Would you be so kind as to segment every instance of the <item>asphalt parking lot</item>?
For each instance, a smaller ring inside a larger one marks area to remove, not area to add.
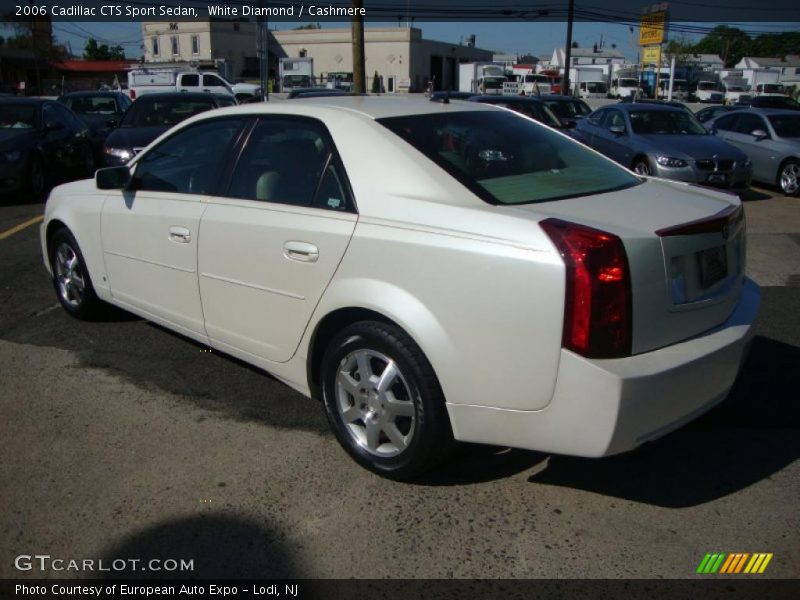
[[[14,563],[18,555],[46,554],[66,559],[193,558],[195,577],[415,578],[691,578],[707,551],[774,553],[765,577],[800,578],[800,313],[800,199],[776,196],[774,191],[755,189],[745,195],[749,273],[762,287],[762,307],[752,352],[729,399],[696,422],[634,452],[597,461],[486,447],[466,447],[448,466],[415,485],[383,480],[357,467],[335,443],[319,406],[261,372],[132,316],[117,312],[109,322],[83,324],[60,310],[40,257],[37,224],[18,228],[42,213],[42,205],[0,205],[0,566],[0,578],[94,575],[16,570]],[[132,571],[135,576],[164,575]]]

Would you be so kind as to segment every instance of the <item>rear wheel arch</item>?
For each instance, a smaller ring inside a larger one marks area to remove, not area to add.
[[[323,357],[328,346],[338,333],[348,326],[360,321],[375,321],[390,324],[403,329],[398,323],[376,311],[360,307],[348,307],[335,310],[327,314],[318,322],[310,339],[307,362],[307,378],[312,397],[321,398],[321,369]]]
[[[781,182],[781,175],[784,169],[788,164],[793,163],[800,166],[800,157],[791,156],[784,159],[780,164],[777,170],[775,177],[774,184],[782,189]],[[794,192],[793,195],[797,195],[798,192]]]

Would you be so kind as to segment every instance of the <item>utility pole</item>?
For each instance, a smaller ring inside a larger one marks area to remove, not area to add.
[[[568,11],[567,33],[565,53],[565,69],[564,76],[562,80],[561,93],[564,95],[571,95],[570,84],[571,48],[572,44],[572,32],[574,16],[574,0],[569,0]]]
[[[352,0],[352,6],[355,10],[351,21],[352,37],[353,77],[353,91],[357,93],[366,93],[365,63],[364,34],[364,19],[362,14],[363,4],[363,0]]]

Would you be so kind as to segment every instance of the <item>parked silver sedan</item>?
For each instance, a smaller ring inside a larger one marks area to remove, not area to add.
[[[763,109],[747,109],[720,116],[705,124],[709,131],[745,152],[753,163],[753,179],[772,185],[777,184],[785,195],[800,195],[800,112],[791,110]]]
[[[752,167],[745,153],[716,136],[710,135],[699,121],[686,109],[666,105],[638,103],[622,103],[600,108],[577,123],[574,137],[637,173],[710,186],[746,190],[750,184]]]

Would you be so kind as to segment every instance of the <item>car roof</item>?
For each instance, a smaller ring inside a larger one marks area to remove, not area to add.
[[[450,103],[430,102],[426,97],[386,96],[336,96],[306,98],[300,103],[281,101],[245,105],[225,110],[233,112],[245,112],[250,114],[279,112],[284,113],[293,112],[320,116],[333,110],[338,110],[356,113],[368,118],[375,119],[447,112],[470,112],[482,110],[497,110],[497,108],[476,103],[458,102]]]
[[[61,95],[60,98],[85,97],[114,97],[123,93],[119,91],[107,90],[98,90],[96,91],[79,91],[69,92]]]
[[[659,111],[674,112],[679,111],[683,112],[686,109],[677,105],[664,104],[660,103],[640,102],[633,103],[618,103],[611,105],[606,105],[625,111],[630,112],[636,110]]]
[[[190,100],[194,101],[206,99],[214,100],[216,95],[203,92],[158,92],[156,93],[150,93],[139,95],[136,101],[145,100]]]
[[[0,97],[0,103],[5,104],[19,104],[38,105],[42,104],[46,102],[53,102],[53,100],[43,98],[35,97],[19,97],[13,96],[11,97]]]
[[[550,94],[540,96],[545,101],[555,100],[556,101],[583,101],[582,99],[573,96],[559,95],[551,94]]]
[[[795,116],[800,115],[799,111],[790,109],[768,108],[759,108],[754,108],[740,109],[735,112],[747,114],[749,113],[756,114],[760,114],[766,116],[779,115],[788,116],[793,115]]]
[[[535,95],[477,95],[469,98],[468,100],[472,102],[495,104],[493,103],[536,102],[540,103],[544,101],[543,97]]]

